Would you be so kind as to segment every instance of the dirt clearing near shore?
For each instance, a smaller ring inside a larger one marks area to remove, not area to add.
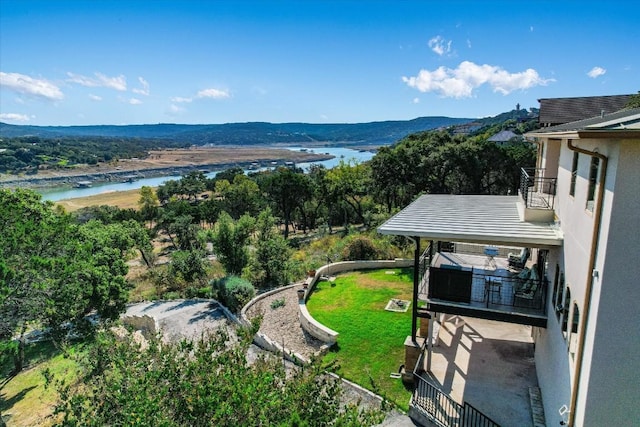
[[[61,200],[55,203],[55,204],[63,207],[67,212],[72,212],[85,207],[92,206],[101,206],[103,205],[116,206],[121,209],[139,209],[138,202],[140,198],[140,189],[133,189],[135,190],[121,191],[117,191],[107,192],[90,196]]]
[[[285,161],[302,162],[325,160],[332,158],[330,155],[290,150],[283,148],[270,148],[262,146],[227,146],[223,147],[195,147],[182,149],[151,150],[146,158],[121,159],[95,165],[76,165],[62,169],[49,169],[39,170],[36,175],[20,176],[1,174],[0,181],[23,181],[76,176],[128,172],[143,172],[154,169],[180,167],[200,167],[204,169],[214,168],[218,165],[245,165],[255,162],[263,164],[269,162],[276,161],[280,163]]]

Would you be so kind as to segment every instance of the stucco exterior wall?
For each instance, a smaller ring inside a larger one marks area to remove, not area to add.
[[[619,150],[610,152],[610,168],[607,179],[604,211],[610,221],[603,221],[595,270],[597,274],[594,283],[593,301],[589,321],[581,385],[581,390],[589,390],[579,395],[577,425],[593,426],[608,425],[634,425],[640,418],[640,387],[638,383],[640,364],[640,334],[638,302],[640,298],[640,263],[637,258],[640,244],[640,140],[627,140],[608,144]]]
[[[550,287],[550,291],[547,297],[548,317],[546,329],[540,327],[534,335],[536,371],[541,392],[546,421],[549,426],[558,425],[562,419],[557,410],[563,405],[569,406],[571,397],[571,381],[570,368],[566,342],[562,334],[561,321],[556,315],[553,306],[553,281]],[[549,268],[548,275],[550,281],[554,279],[556,264],[562,271],[564,262],[562,248],[550,250],[548,261]]]
[[[575,145],[607,156],[608,162],[603,203],[602,220],[589,317],[585,322],[586,288],[593,273],[588,264],[591,251],[595,214],[586,208],[586,204],[591,157],[580,153],[574,196],[569,195],[573,154],[565,139],[559,143],[558,180],[556,199],[556,212],[564,237],[564,246],[558,251],[551,251],[549,258],[550,280],[553,280],[556,263],[564,274],[565,282],[571,293],[571,301],[568,318],[570,328],[574,303],[578,306],[580,313],[580,328],[586,327],[585,346],[575,419],[575,426],[602,425],[631,425],[640,415],[637,403],[640,399],[640,388],[637,383],[640,360],[640,329],[637,325],[638,311],[640,265],[635,254],[640,248],[640,150],[640,141],[594,140],[574,140]],[[548,298],[549,310],[547,328],[538,332],[536,340],[536,365],[548,424],[553,425],[562,420],[557,411],[561,406],[570,404],[571,390],[576,363],[569,349],[568,337],[563,336],[561,321],[556,315],[552,304],[553,296],[551,292]],[[549,155],[556,155],[555,149],[547,149],[542,152]],[[554,161],[546,160],[543,165],[552,165]],[[557,140],[548,143],[558,144]]]

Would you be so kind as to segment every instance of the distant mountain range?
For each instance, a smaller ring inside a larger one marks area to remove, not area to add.
[[[365,123],[343,124],[276,123],[256,122],[198,125],[176,124],[116,125],[64,126],[35,126],[0,123],[0,137],[36,136],[42,138],[81,137],[92,137],[162,139],[199,145],[211,144],[216,145],[241,145],[287,143],[313,143],[317,142],[356,145],[384,145],[393,143],[412,133],[464,124],[474,120],[469,118],[431,117],[422,117],[411,120],[401,121],[385,121]]]

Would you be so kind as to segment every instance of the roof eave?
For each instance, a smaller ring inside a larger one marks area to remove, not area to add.
[[[526,134],[526,137],[544,138],[563,139],[601,139],[605,138],[610,139],[640,139],[640,131],[632,129],[602,129],[598,130],[592,129],[579,129],[581,130],[538,132],[530,132]]]
[[[509,246],[530,246],[540,248],[549,248],[563,245],[563,239],[559,235],[556,239],[544,238],[536,238],[531,236],[515,238],[503,235],[452,234],[453,233],[425,232],[417,232],[413,230],[395,229],[386,229],[382,226],[377,229],[378,233],[385,235],[398,235],[415,238],[423,238],[436,241],[450,241],[483,244],[491,244]]]

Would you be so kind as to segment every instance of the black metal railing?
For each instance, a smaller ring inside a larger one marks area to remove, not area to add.
[[[431,244],[428,244],[426,249],[424,250],[419,259],[419,271],[417,272],[418,276],[418,282],[420,287],[419,292],[422,294],[426,294],[426,281],[428,278],[428,271],[431,264],[432,259],[432,255]]]
[[[425,350],[424,344],[413,373],[414,375],[415,388],[411,400],[411,405],[420,410],[431,420],[435,423],[443,427],[499,427],[499,424],[468,403],[459,404],[450,396],[432,384],[428,379],[421,375]]]
[[[554,209],[555,197],[557,181],[557,177],[545,177],[545,169],[527,168],[522,168],[519,190],[526,207],[531,208],[550,209]]]
[[[436,299],[458,303],[470,304],[474,306],[498,309],[520,308],[544,313],[546,308],[547,282],[537,271],[535,273],[528,269],[524,269],[519,273],[491,274],[482,269],[466,268],[445,265],[440,267],[430,267],[426,284],[426,293],[429,299]]]

